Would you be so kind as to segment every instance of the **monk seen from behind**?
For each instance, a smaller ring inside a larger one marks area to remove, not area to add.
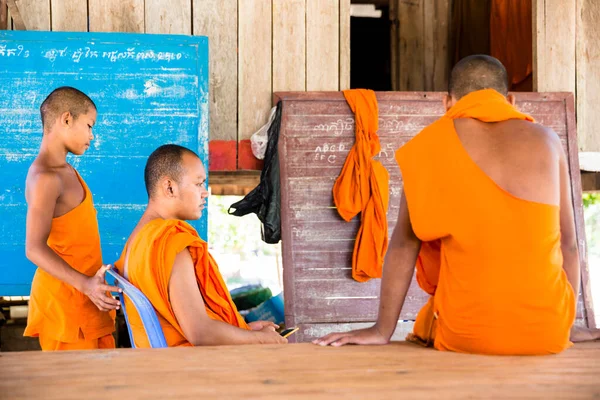
[[[73,87],[60,87],[52,92],[43,102],[40,109],[43,126],[43,137],[39,153],[29,169],[26,181],[27,218],[26,223],[26,257],[38,267],[32,282],[28,319],[25,336],[39,337],[42,350],[78,350],[116,347],[112,336],[115,315],[113,310],[119,309],[119,301],[111,297],[107,291],[120,291],[115,287],[106,285],[104,279],[105,270],[110,266],[103,266],[98,225],[91,192],[81,176],[66,160],[67,154],[82,155],[88,150],[93,139],[92,129],[96,121],[97,113],[95,103],[86,95]]]
[[[600,337],[598,330],[574,328],[577,296],[580,285],[580,267],[575,229],[568,164],[559,137],[550,129],[535,123],[533,119],[514,108],[515,98],[509,94],[506,70],[497,59],[487,56],[477,55],[461,60],[452,71],[448,94],[444,100],[446,114],[397,151],[396,157],[404,182],[398,219],[384,264],[378,318],[374,327],[345,333],[333,333],[315,341],[319,345],[370,344],[387,344],[395,330],[416,265],[417,282],[431,297],[416,318],[413,333],[406,339],[441,350],[481,354],[532,355],[558,353],[569,347],[572,342]]]
[[[209,253],[207,243],[201,239],[195,229],[185,221],[200,219],[208,196],[206,185],[206,173],[202,162],[194,152],[178,145],[168,144],[158,148],[149,156],[145,169],[145,183],[149,199],[147,208],[130,236],[116,265],[121,273],[147,296],[157,313],[168,346],[187,346],[241,344],[276,344],[288,342],[276,332],[277,326],[271,322],[259,321],[247,324],[237,310],[226,287],[216,262]],[[150,347],[140,317],[126,298],[129,321],[136,347]]]

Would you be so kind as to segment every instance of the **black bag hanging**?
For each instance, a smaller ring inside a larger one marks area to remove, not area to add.
[[[268,141],[259,185],[250,192],[241,200],[231,205],[228,211],[229,215],[242,216],[255,212],[262,224],[262,240],[267,243],[272,244],[276,244],[281,240],[280,187],[280,173],[278,155],[278,141],[281,122],[281,101],[277,105],[275,116],[268,130]]]

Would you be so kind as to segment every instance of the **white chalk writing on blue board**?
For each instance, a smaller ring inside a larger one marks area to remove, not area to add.
[[[0,31],[0,130],[4,133],[0,139],[0,231],[0,296],[28,294],[34,267],[25,258],[24,251],[26,206],[24,194],[25,176],[38,151],[42,136],[39,105],[54,88],[65,85],[73,86],[87,93],[97,105],[98,115],[91,148],[81,157],[68,156],[68,160],[76,167],[91,188],[99,222],[104,262],[115,262],[127,237],[143,212],[147,199],[144,184],[144,168],[148,155],[161,144],[176,143],[197,151],[208,170],[208,38],[197,36],[46,32]],[[200,220],[192,222],[202,237],[207,240],[207,215]]]

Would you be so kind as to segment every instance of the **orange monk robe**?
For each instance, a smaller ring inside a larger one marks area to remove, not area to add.
[[[24,333],[25,336],[39,337],[42,350],[71,350],[114,347],[114,341],[111,334],[115,329],[115,312],[104,312],[99,310],[88,297],[71,286],[53,277],[38,267],[33,279],[29,304],[28,323]],[[81,204],[67,213],[52,220],[51,230],[47,243],[50,248],[74,269],[88,276],[94,276],[102,264],[102,258],[98,225],[91,192],[81,177],[76,174],[85,191],[85,197]]]
[[[130,243],[129,256],[127,266],[127,279],[145,294],[155,309],[169,347],[178,346],[191,346],[177,320],[169,300],[169,282],[176,255],[188,247],[195,267],[197,283],[205,303],[206,311],[210,318],[245,329],[249,329],[233,302],[219,271],[217,264],[208,251],[208,244],[200,238],[194,228],[187,223],[179,220],[170,220],[156,219],[148,223],[138,232]],[[140,317],[132,303],[125,297],[129,321],[136,347],[141,348],[150,347]],[[115,264],[119,271],[123,271],[124,258],[126,253],[127,244],[119,260]]]
[[[473,118],[486,122],[497,122],[512,119],[533,120],[530,116],[520,113],[500,94],[492,90],[483,90],[466,95],[440,119],[426,128],[395,154],[402,173],[405,194],[414,232],[423,243],[417,264],[417,279],[421,287],[432,296],[417,317],[413,333],[408,339],[431,343],[439,350],[489,354],[544,354],[560,352],[569,346],[569,331],[575,317],[574,293],[563,268],[560,237],[560,207],[519,199],[502,189],[474,163],[462,145],[454,127],[453,119]]]
[[[532,38],[532,0],[492,0],[491,4],[490,25],[490,55],[500,60],[506,68],[509,82],[509,89],[519,91],[532,91],[532,69],[533,61]]]
[[[341,173],[334,185],[333,190],[334,201],[339,214],[344,220],[349,221],[361,212],[361,225],[356,238],[352,262],[352,275],[355,280],[363,282],[373,278],[381,277],[383,263],[388,244],[388,229],[386,216],[389,199],[389,174],[383,165],[378,161],[371,160],[380,152],[379,138],[377,134],[378,126],[378,106],[374,91],[369,90],[358,89],[344,91],[344,95],[350,107],[355,114],[356,134],[355,143],[347,157]]]

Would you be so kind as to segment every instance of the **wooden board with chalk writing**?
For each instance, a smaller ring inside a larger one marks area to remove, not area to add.
[[[351,260],[355,237],[359,227],[359,216],[348,223],[341,220],[333,203],[332,187],[355,140],[354,117],[341,92],[320,92],[298,93],[276,93],[275,98],[282,101],[283,109],[279,146],[282,193],[281,208],[286,326],[300,326],[295,339],[302,342],[327,333],[334,329],[361,327],[376,320],[380,280],[374,279],[362,284],[351,279]],[[396,150],[443,114],[442,93],[408,92],[377,93],[379,105],[379,134],[382,150],[377,157],[390,172],[390,204],[388,212],[389,235],[393,231],[398,214],[402,182],[399,169],[394,158]],[[582,294],[579,299],[578,324],[595,325],[589,285],[575,124],[573,95],[565,93],[518,93],[517,106],[524,112],[531,114],[539,123],[552,128],[560,137],[568,155],[572,181],[572,188],[582,271]],[[400,317],[401,322],[414,320],[418,311],[427,299],[427,295],[413,281]]]
[[[53,89],[64,85],[76,87],[90,96],[97,106],[98,116],[93,132],[95,136],[87,153],[79,158],[69,156],[68,160],[80,173],[91,189],[98,214],[104,263],[112,263],[117,259],[128,236],[144,210],[147,199],[144,183],[144,168],[148,155],[161,144],[176,143],[195,150],[208,167],[208,38],[201,37],[125,34],[40,32],[1,32],[0,37],[0,129],[3,133],[0,143],[0,230],[0,296],[28,295],[35,267],[25,259],[25,180],[28,168],[36,156],[42,137],[42,128],[39,112],[40,104]],[[194,223],[201,236],[206,240],[207,216]]]

